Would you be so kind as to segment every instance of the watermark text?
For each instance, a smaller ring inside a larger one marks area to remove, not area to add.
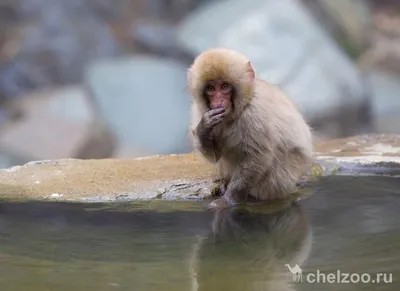
[[[344,284],[388,284],[393,282],[393,277],[391,273],[377,273],[373,274],[365,273],[353,273],[343,272],[339,270],[332,272],[322,272],[318,270],[314,272],[303,273],[301,268],[297,265],[291,267],[287,263],[286,266],[292,274],[293,279],[293,283],[306,283],[315,284],[326,283],[331,284],[335,283]]]

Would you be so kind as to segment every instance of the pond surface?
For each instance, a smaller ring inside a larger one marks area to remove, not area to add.
[[[400,290],[400,178],[378,177],[330,177],[322,180],[313,186],[313,195],[291,206],[272,212],[253,207],[246,210],[231,210],[220,212],[204,211],[201,202],[169,203],[165,210],[153,211],[139,203],[112,205],[93,204],[89,205],[60,203],[0,203],[0,291],[91,291],[126,290],[138,291],[251,290]],[[302,271],[302,283],[296,282],[287,266],[294,268],[297,263]],[[375,283],[353,283],[347,273],[356,281],[360,275],[365,280],[375,280]],[[376,284],[378,275],[381,282]],[[314,283],[319,277],[320,283]]]

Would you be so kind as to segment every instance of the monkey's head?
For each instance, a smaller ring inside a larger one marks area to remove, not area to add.
[[[221,48],[215,48],[204,52],[197,57],[188,71],[188,79],[189,89],[191,94],[204,111],[223,106],[227,114],[232,113],[239,114],[251,100],[254,90],[255,72],[250,62],[244,55],[232,50]]]

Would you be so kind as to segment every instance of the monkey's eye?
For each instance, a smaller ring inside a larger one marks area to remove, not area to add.
[[[223,89],[221,90],[229,90],[231,87],[232,86],[228,83],[223,83],[221,88]]]
[[[209,91],[214,91],[215,89],[216,88],[212,85],[207,85],[206,90]]]

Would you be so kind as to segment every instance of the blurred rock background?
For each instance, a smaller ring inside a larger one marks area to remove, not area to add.
[[[0,0],[0,168],[36,160],[58,158],[82,158],[135,157],[154,154],[186,153],[192,150],[186,136],[189,116],[190,98],[186,91],[186,69],[198,53],[205,49],[216,46],[225,46],[241,51],[249,56],[260,74],[269,81],[281,86],[298,105],[321,139],[341,137],[370,132],[400,133],[400,2],[396,0],[254,0],[250,1],[236,0]]]

